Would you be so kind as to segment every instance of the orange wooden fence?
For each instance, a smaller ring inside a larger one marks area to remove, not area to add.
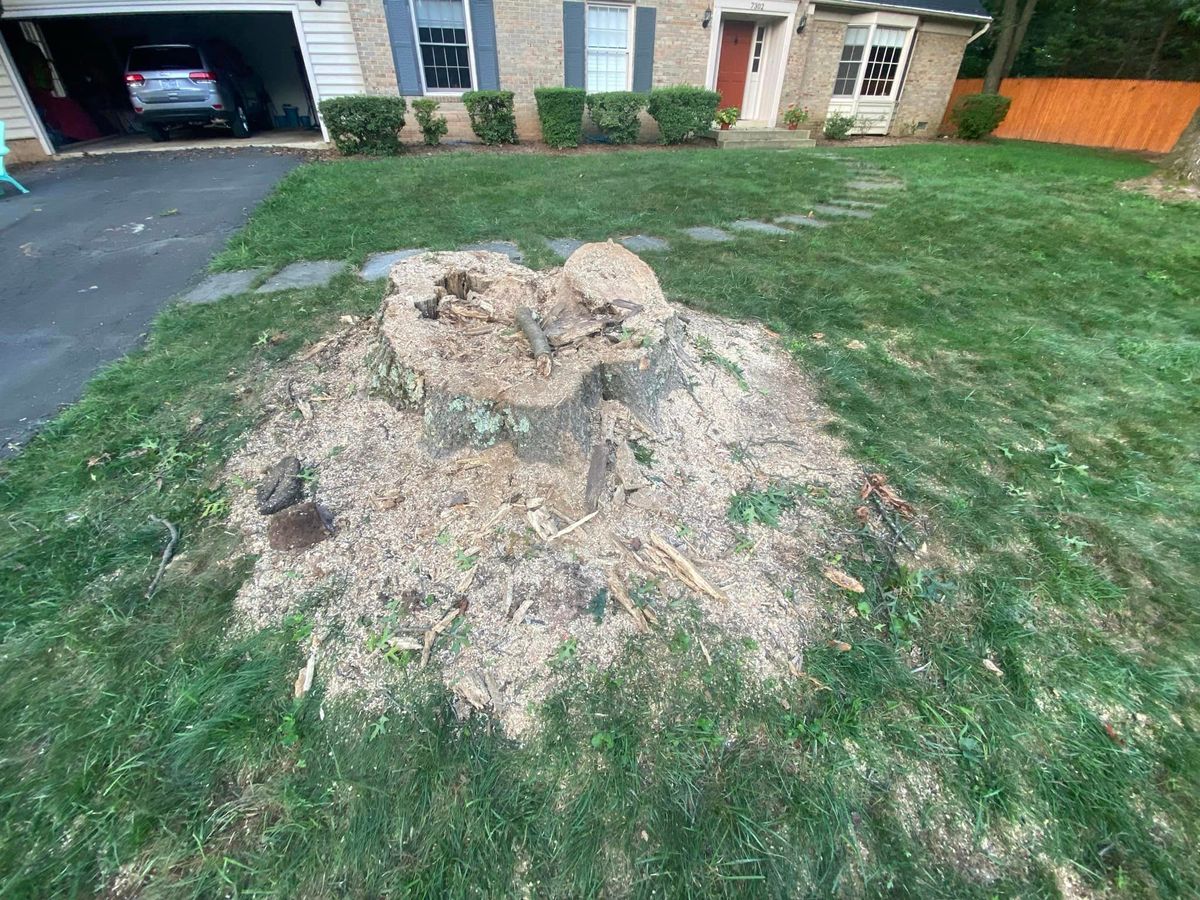
[[[1099,147],[1166,152],[1172,149],[1200,105],[1200,82],[1051,78],[1011,78],[1002,83],[1000,93],[1013,101],[1008,115],[996,133],[997,137],[1072,144]],[[982,79],[964,79],[956,81],[943,126],[949,128],[949,112],[960,96],[981,91]]]

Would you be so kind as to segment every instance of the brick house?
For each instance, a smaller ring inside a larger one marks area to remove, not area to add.
[[[774,127],[789,103],[808,108],[815,123],[834,112],[855,117],[859,134],[932,134],[940,123],[967,43],[988,29],[991,19],[978,0],[653,0],[347,0],[368,93],[435,97],[451,124],[451,138],[471,138],[459,95],[470,87],[514,90],[520,137],[533,140],[539,136],[533,92],[536,87],[564,85],[596,90],[639,90],[677,84],[703,85],[721,92],[723,106],[738,106],[745,122]]]
[[[540,86],[573,85],[594,92],[686,84],[712,87],[751,124],[772,127],[790,103],[808,108],[818,124],[833,111],[855,117],[860,133],[933,134],[941,120],[966,44],[989,27],[991,19],[977,0],[37,0],[0,0],[0,119],[5,120],[13,161],[39,158],[96,138],[128,135],[138,130],[124,81],[125,58],[137,43],[218,39],[239,49],[248,66],[262,77],[277,120],[286,128],[323,127],[316,112],[322,98],[361,93],[436,97],[451,124],[450,138],[473,139],[459,96],[470,88],[500,88],[515,91],[520,138],[539,138],[533,90]]]

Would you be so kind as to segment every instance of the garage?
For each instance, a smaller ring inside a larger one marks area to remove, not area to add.
[[[207,3],[138,0],[122,3],[90,3],[79,0],[4,0],[0,22],[0,104],[11,138],[35,137],[45,153],[139,149],[184,141],[191,145],[251,138],[253,143],[301,145],[327,139],[316,110],[321,98],[363,92],[361,67],[345,0],[263,0],[251,3],[211,0]]]

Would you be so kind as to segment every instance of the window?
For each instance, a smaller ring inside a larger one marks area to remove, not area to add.
[[[889,96],[895,81],[906,36],[906,30],[894,28],[876,28],[860,92],[860,96]]]
[[[594,4],[588,4],[586,22],[586,87],[589,92],[622,91],[628,90],[630,85],[631,31],[630,22],[632,7]]]
[[[847,29],[845,42],[838,66],[833,96],[853,96],[869,31],[868,27],[851,27]]]
[[[758,26],[753,51],[751,67],[751,72],[755,73],[759,72],[762,60],[765,36],[765,26]]]
[[[415,0],[415,14],[420,54],[426,90],[471,90],[470,49],[464,0]]]

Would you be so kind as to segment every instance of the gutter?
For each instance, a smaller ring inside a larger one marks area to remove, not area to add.
[[[908,6],[901,3],[870,2],[870,0],[818,0],[814,5],[860,8],[876,11],[894,11],[928,17],[956,19],[985,23],[989,29],[994,18],[988,15],[979,15],[929,9],[925,7]],[[981,36],[985,32],[980,32],[976,37]]]

